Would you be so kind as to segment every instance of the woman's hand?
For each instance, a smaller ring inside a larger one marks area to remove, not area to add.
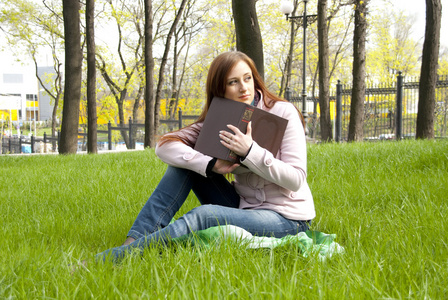
[[[217,159],[217,160],[213,168],[212,169],[213,172],[219,174],[225,174],[230,173],[240,165],[232,162],[220,159]]]
[[[235,134],[225,131],[220,131],[219,136],[221,139],[221,144],[234,152],[238,155],[242,157],[246,156],[252,145],[253,141],[251,133],[252,129],[251,126],[251,122],[249,122],[247,128],[247,133],[243,134],[238,128],[232,125],[227,125],[228,128],[232,130]]]

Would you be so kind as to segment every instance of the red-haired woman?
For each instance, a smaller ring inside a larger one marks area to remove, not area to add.
[[[164,135],[160,140],[156,148],[157,156],[168,165],[167,171],[137,217],[129,232],[126,240],[122,246],[107,250],[97,255],[98,259],[106,259],[109,255],[114,260],[118,260],[134,249],[142,249],[152,243],[165,242],[182,235],[220,225],[232,225],[240,227],[255,235],[281,238],[285,236],[307,230],[310,222],[315,216],[313,198],[306,180],[306,166],[307,162],[305,134],[300,114],[293,105],[268,91],[251,59],[241,52],[232,51],[223,53],[215,58],[209,69],[206,87],[207,99],[203,112],[196,122],[180,130]],[[278,153],[271,153],[252,140],[250,123],[246,135],[230,124],[227,131],[218,132],[222,144],[243,158],[238,164],[211,157],[194,150],[195,143],[212,100],[216,96],[250,104],[287,119],[288,124]],[[192,189],[202,205],[195,208],[171,224],[170,222],[185,200]],[[231,183],[222,174],[233,173],[235,181]]]

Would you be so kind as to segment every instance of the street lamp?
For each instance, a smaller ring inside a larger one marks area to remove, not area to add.
[[[283,1],[281,4],[280,11],[286,15],[286,19],[296,23],[303,27],[303,59],[302,80],[302,113],[306,121],[307,116],[306,107],[306,96],[307,98],[306,89],[306,31],[308,22],[313,22],[317,19],[317,15],[307,15],[307,4],[308,0],[303,0],[304,4],[303,16],[289,16],[292,12],[295,6],[290,2]]]

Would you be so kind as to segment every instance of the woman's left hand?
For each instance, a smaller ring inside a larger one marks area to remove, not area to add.
[[[251,131],[252,133],[251,122],[249,122],[247,126],[247,130],[246,134],[242,133],[238,128],[232,125],[227,125],[227,127],[235,133],[233,133],[226,131],[220,131],[219,136],[221,139],[221,144],[234,152],[238,155],[243,157],[246,156],[252,145],[253,141]]]

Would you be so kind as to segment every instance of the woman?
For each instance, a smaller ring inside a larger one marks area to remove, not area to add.
[[[309,223],[315,216],[314,206],[312,196],[306,180],[306,141],[300,114],[292,104],[281,99],[268,91],[250,58],[241,52],[226,52],[215,58],[210,67],[206,84],[207,101],[202,114],[196,122],[178,131],[164,135],[160,140],[156,148],[156,154],[163,161],[169,165],[165,174],[137,217],[128,234],[128,238],[122,246],[107,250],[97,255],[98,259],[105,259],[110,255],[113,260],[117,260],[136,248],[142,249],[152,243],[165,242],[176,237],[215,226],[227,224],[238,226],[255,235],[281,237],[307,230]],[[228,125],[229,130],[218,132],[222,144],[243,158],[239,165],[210,157],[194,150],[193,148],[212,100],[216,96],[251,104],[272,113],[288,119],[288,124],[278,153],[270,153],[252,140],[250,123],[245,135],[234,126]],[[170,223],[192,189],[202,205],[195,208],[174,222]],[[231,184],[222,174],[233,173],[236,180]]]

